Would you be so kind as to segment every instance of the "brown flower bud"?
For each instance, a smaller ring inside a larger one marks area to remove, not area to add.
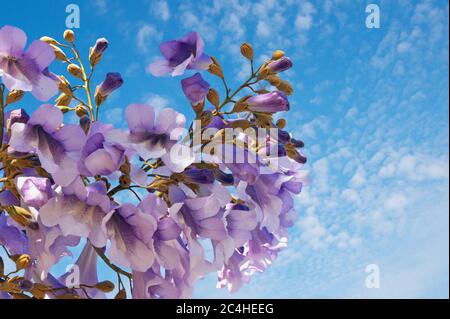
[[[271,75],[267,76],[265,80],[269,82],[272,85],[276,87],[277,86],[281,83],[281,79],[276,75],[272,74],[274,75]]]
[[[14,220],[18,223],[23,226],[30,226],[31,224],[35,222],[33,215],[27,210],[26,209],[19,206],[9,206],[5,208],[5,209],[13,220]]]
[[[70,85],[70,84],[67,80],[62,74],[60,77],[59,75],[59,80],[58,87],[60,91],[60,92],[64,93],[68,95],[72,95],[72,91]]]
[[[64,62],[68,62],[68,60],[66,54],[58,47],[54,45],[51,45],[52,48],[54,52],[56,59],[60,60]]]
[[[221,78],[223,78],[224,77],[222,69],[219,65],[213,63],[213,64],[210,65],[208,70],[210,73],[215,75]]]
[[[63,114],[64,112],[64,114],[72,110],[73,109],[67,106],[60,105],[56,105],[56,107],[62,111]]]
[[[84,115],[80,117],[79,122],[80,127],[81,127],[86,134],[87,134],[90,128],[91,122],[91,121],[89,117],[90,116]]]
[[[107,281],[104,281],[97,283],[94,287],[99,290],[103,292],[108,293],[114,290],[115,286],[114,285],[111,281],[105,280]]]
[[[280,50],[277,50],[273,52],[272,56],[272,60],[277,60],[284,56],[285,54],[284,52]]]
[[[287,123],[285,119],[279,119],[278,121],[277,119],[276,126],[281,129],[285,128],[285,127]]]
[[[279,90],[288,95],[292,95],[293,91],[293,89],[291,85],[288,81],[284,80],[281,80],[279,84],[276,86],[278,90]]]
[[[192,109],[193,109],[197,116],[199,116],[202,112],[203,111],[205,102],[203,101],[201,101],[201,102],[195,105],[192,105]]]
[[[40,38],[40,41],[42,41],[52,45],[57,45],[60,43],[56,41],[56,40],[52,38],[47,36],[44,36]]]
[[[252,46],[248,43],[243,43],[242,45],[241,43],[240,50],[242,55],[249,60],[252,61],[254,57],[254,54]]]
[[[24,91],[18,90],[15,89],[15,90],[10,91],[7,96],[6,100],[6,104],[12,104],[21,100],[24,95]]]
[[[208,93],[207,96],[208,101],[217,108],[219,107],[219,104],[220,100],[218,92],[215,89],[211,88]]]
[[[119,179],[119,184],[123,187],[129,187],[131,183],[131,180],[129,175],[124,175],[126,174],[122,175],[121,175]]]
[[[125,290],[123,289],[121,289],[116,295],[114,299],[126,299],[127,295]]]
[[[202,127],[204,127],[211,123],[211,122],[213,118],[213,113],[211,111],[207,110],[208,111],[203,111],[200,117]]]
[[[24,269],[29,267],[31,263],[31,259],[29,255],[25,254],[21,254],[23,255],[19,255],[11,256],[11,258],[15,261],[16,267],[16,269],[19,270]]]
[[[64,93],[63,93],[58,96],[58,97],[55,101],[57,106],[68,106],[72,100],[72,94],[68,95]]]
[[[84,80],[81,68],[77,65],[72,63],[70,64],[69,64],[67,68],[68,72],[74,76],[75,77],[80,78],[78,79]]]
[[[65,40],[71,43],[73,43],[75,39],[75,35],[73,31],[69,29],[67,30],[65,30],[63,36]]]
[[[82,117],[88,115],[88,112],[86,108],[81,104],[80,104],[75,107],[76,115],[81,118]]]

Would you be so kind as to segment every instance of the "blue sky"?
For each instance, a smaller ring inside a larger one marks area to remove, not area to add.
[[[356,1],[350,0],[322,1],[264,0],[259,2],[247,1],[39,1],[21,1],[21,9],[11,0],[2,4],[0,23],[18,26],[25,30],[30,40],[45,35],[60,38],[65,28],[65,6],[75,2],[81,9],[81,27],[76,32],[78,46],[86,53],[97,37],[105,36],[111,43],[94,79],[100,81],[106,72],[119,71],[126,81],[120,91],[111,96],[101,115],[102,119],[123,125],[123,109],[132,102],[147,102],[157,107],[171,106],[188,115],[190,110],[180,88],[179,78],[154,78],[145,71],[146,66],[158,56],[158,45],[161,40],[177,38],[191,30],[200,31],[206,43],[206,51],[220,60],[229,80],[235,86],[246,76],[247,66],[239,54],[239,44],[246,41],[254,45],[257,61],[262,62],[276,49],[283,49],[294,61],[294,67],[285,74],[296,90],[291,100],[291,111],[287,116],[289,130],[305,141],[311,183],[297,199],[299,216],[290,234],[290,245],[267,272],[255,276],[249,284],[232,296],[222,289],[216,289],[214,273],[199,283],[194,297],[303,298],[370,298],[385,297],[428,298],[449,296],[449,140],[448,6],[448,1]],[[380,29],[367,29],[365,8],[368,3],[378,4],[381,14]],[[366,267],[375,263],[380,269],[380,289],[369,289],[365,287]],[[39,104],[31,99],[25,99],[26,109],[31,110]],[[221,88],[215,78],[207,77],[213,85]],[[109,273],[103,268],[102,277]],[[55,63],[53,71],[61,68]]]

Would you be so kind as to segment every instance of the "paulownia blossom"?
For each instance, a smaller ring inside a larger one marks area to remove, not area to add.
[[[153,105],[133,104],[126,107],[123,125],[119,127],[103,122],[101,116],[108,111],[107,97],[122,86],[124,81],[119,73],[109,71],[92,95],[90,81],[108,46],[108,41],[101,37],[90,50],[89,67],[70,55],[81,56],[74,44],[74,33],[69,30],[64,33],[65,43],[48,38],[35,42],[23,53],[26,39],[25,33],[16,27],[5,26],[0,31],[0,115],[2,119],[0,157],[3,175],[0,192],[0,225],[1,267],[7,257],[12,271],[0,271],[0,298],[24,297],[43,298],[190,298],[197,281],[213,271],[217,273],[219,287],[227,287],[232,293],[249,281],[254,273],[264,271],[275,261],[278,254],[287,244],[287,229],[295,224],[294,200],[307,181],[301,167],[306,161],[300,150],[305,145],[286,130],[282,112],[289,112],[290,104],[287,95],[292,94],[290,85],[279,77],[280,73],[292,67],[292,61],[279,52],[258,68],[253,66],[253,50],[247,42],[241,52],[251,63],[249,79],[233,91],[218,61],[204,53],[204,44],[197,32],[191,32],[180,39],[164,42],[160,48],[165,59],[149,65],[150,72],[157,76],[169,73],[176,76],[192,70],[209,70],[189,75],[181,80],[180,101],[184,94],[195,113],[196,121],[186,126],[186,117],[170,107],[157,111]],[[5,105],[19,104],[24,91],[30,91],[39,101],[55,95],[56,82],[61,95],[53,102],[39,106],[29,115],[20,107],[5,112]],[[53,50],[67,56],[69,76],[50,74],[47,69],[54,56]],[[76,283],[70,270],[58,277],[54,273],[55,267],[73,255],[79,275]],[[110,280],[99,282],[98,263],[105,263],[115,274]],[[213,88],[208,77],[219,76],[224,88]],[[229,140],[225,137],[228,129],[237,129]],[[82,85],[70,85],[73,80],[82,81]],[[267,83],[277,88],[267,92]],[[274,114],[281,118],[274,123]]]
[[[30,91],[37,100],[46,101],[57,93],[57,85],[55,81],[48,76],[47,67],[51,64],[55,57],[53,50],[50,45],[39,40],[32,42],[28,49],[24,51],[27,39],[26,35],[21,29],[10,26],[5,26],[0,29],[0,76],[5,86],[10,90]]]

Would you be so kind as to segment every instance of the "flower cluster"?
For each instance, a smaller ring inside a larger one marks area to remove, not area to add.
[[[26,35],[21,29],[5,25],[0,31],[0,138],[1,144],[0,241],[7,263],[0,256],[0,298],[104,298],[108,295],[117,298],[189,298],[196,281],[211,272],[217,272],[219,286],[235,291],[255,273],[264,271],[287,243],[287,228],[293,225],[295,195],[300,194],[306,176],[300,168],[307,161],[300,151],[304,144],[285,130],[286,120],[280,114],[291,109],[287,95],[292,94],[292,86],[278,75],[292,66],[292,61],[281,51],[275,51],[271,59],[257,68],[253,64],[253,49],[249,43],[241,44],[241,54],[249,61],[250,77],[233,92],[217,59],[204,53],[204,44],[199,34],[192,32],[179,39],[162,43],[160,48],[163,59],[148,66],[148,70],[155,76],[181,76],[188,70],[200,71],[181,80],[181,88],[195,113],[195,120],[187,126],[185,116],[170,107],[157,112],[151,105],[131,104],[125,110],[127,129],[123,130],[100,121],[100,111],[109,96],[123,84],[120,73],[111,72],[92,90],[92,74],[110,45],[105,38],[98,39],[89,52],[89,65],[83,63],[75,43],[75,34],[70,30],[65,31],[61,42],[46,36],[34,42],[25,51]],[[70,272],[58,277],[52,275],[52,268],[62,258],[76,251],[73,247],[84,247],[75,264],[79,269],[79,278],[69,280]],[[59,92],[57,99],[37,107],[31,115],[21,108],[8,110],[9,106],[19,102],[27,91],[44,103]],[[98,281],[97,262],[105,262],[117,275],[117,285],[111,281]],[[56,75],[48,69],[54,58],[67,65],[68,76]],[[202,77],[208,75],[224,84],[224,90],[216,90]],[[63,122],[73,112],[80,122],[76,125]],[[16,266],[9,272],[5,270],[11,264]]]

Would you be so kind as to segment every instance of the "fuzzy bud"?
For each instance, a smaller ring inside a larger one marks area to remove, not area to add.
[[[82,71],[80,67],[77,65],[72,63],[68,65],[67,69],[70,74],[79,79],[84,80]]]
[[[95,46],[91,48],[89,56],[89,60],[92,67],[96,66],[100,61],[102,58],[103,54],[107,48],[109,44],[107,40],[105,38],[101,38],[96,40]]]
[[[14,256],[10,257],[15,261],[16,267],[16,269],[19,270],[24,269],[29,267],[31,263],[31,259],[29,255],[25,254],[21,254],[23,255]]]
[[[6,100],[6,104],[12,104],[21,100],[24,95],[24,91],[13,89],[15,90],[10,91],[7,96]]]
[[[207,98],[209,102],[217,108],[219,107],[219,104],[220,100],[218,92],[214,89],[210,89],[207,95]]]
[[[278,90],[279,90],[281,91],[287,95],[292,95],[293,91],[293,89],[291,85],[288,81],[284,80],[280,80],[282,81],[276,86]]]
[[[276,87],[277,86],[281,83],[282,80],[276,75],[269,75],[265,80],[269,82],[271,85]]]
[[[87,110],[83,105],[80,104],[75,107],[76,115],[80,118],[84,116],[88,115],[88,111]]]
[[[62,74],[60,77],[59,75],[59,81],[58,85],[59,91],[68,95],[72,95],[72,91],[70,85],[70,84],[67,80]]]
[[[83,115],[85,116],[80,117],[79,122],[80,127],[81,127],[86,134],[87,134],[90,128],[91,121],[89,117],[87,115]]]
[[[97,283],[94,287],[99,290],[103,292],[108,293],[114,290],[115,286],[114,285],[111,281],[105,280],[107,281],[104,281]]]
[[[53,45],[57,45],[59,44],[56,40],[52,38],[47,36],[44,36],[40,38],[40,41],[42,41],[49,44]]]
[[[65,40],[71,43],[73,43],[75,39],[75,35],[73,31],[69,29],[67,30],[65,30],[63,36]]]
[[[72,100],[72,95],[68,95],[64,93],[63,93],[58,96],[58,97],[55,101],[57,106],[68,106]]]
[[[241,43],[240,50],[242,55],[249,60],[252,61],[254,57],[254,54],[252,46],[248,43],[243,43],[242,45]]]
[[[58,47],[54,45],[51,45],[52,48],[54,52],[56,59],[60,60],[64,62],[68,62],[68,60],[66,54]]]
[[[277,50],[273,52],[272,56],[272,60],[277,60],[283,57],[285,54],[284,52],[280,50]]]
[[[129,187],[131,183],[131,180],[129,175],[124,175],[126,174],[122,175],[121,175],[119,179],[119,184],[123,187]]]
[[[287,123],[285,119],[280,119],[276,122],[276,126],[281,129],[284,129]]]
[[[61,113],[65,113],[64,114],[72,110],[70,107],[61,105],[57,105],[55,106],[63,112]]]

